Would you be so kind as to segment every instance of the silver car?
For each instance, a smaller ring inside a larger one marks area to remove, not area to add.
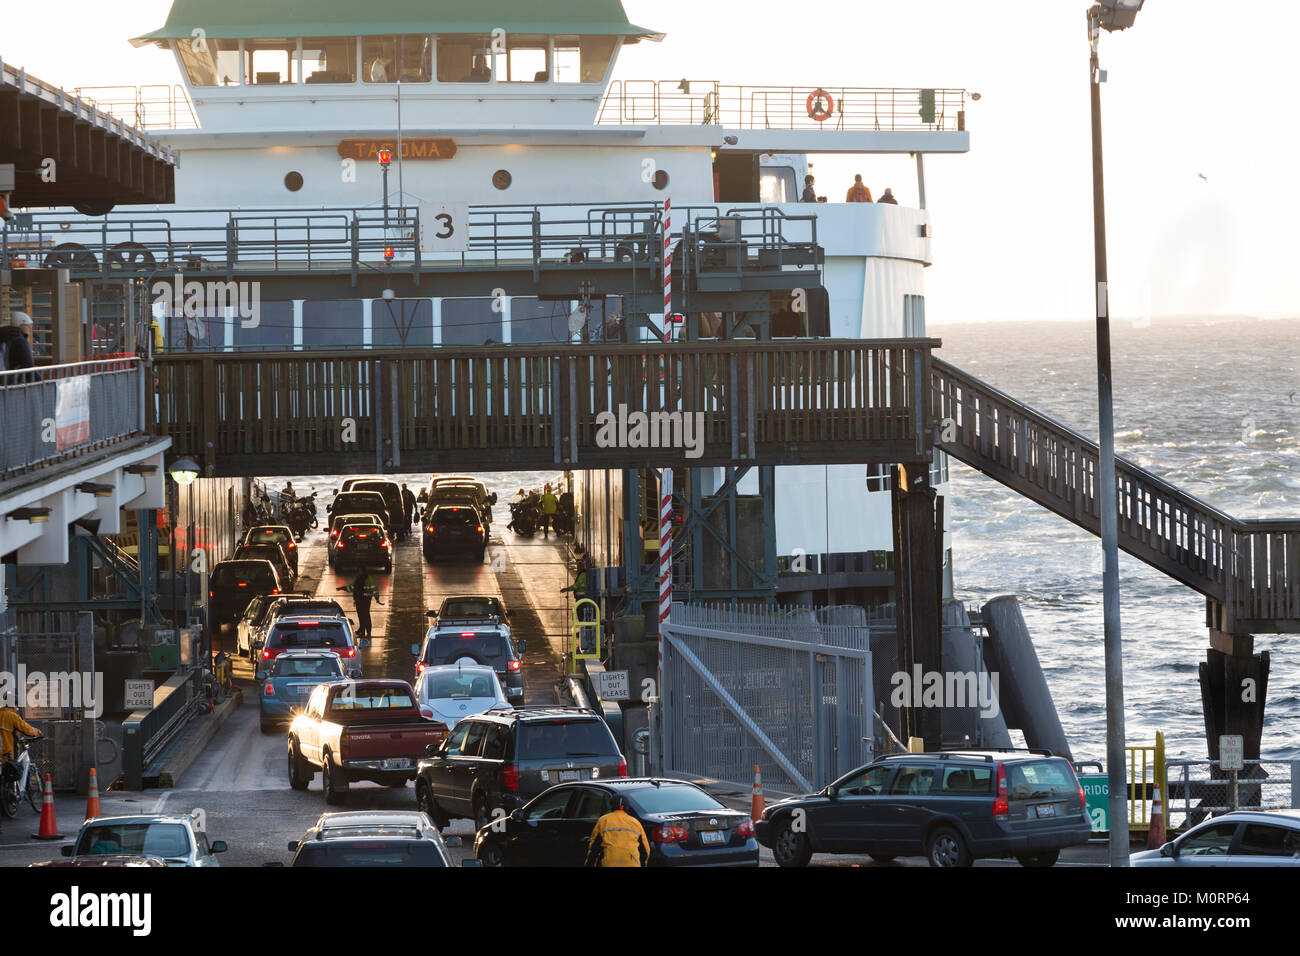
[[[416,694],[421,713],[425,718],[441,721],[451,730],[463,718],[494,709],[512,710],[495,672],[491,666],[462,662],[428,667],[421,672],[415,686]]]
[[[225,841],[209,841],[205,832],[203,812],[196,810],[189,814],[149,814],[92,818],[84,822],[74,843],[60,848],[63,856],[77,858],[102,855],[145,855],[163,859],[169,867],[211,867],[219,865],[216,855],[227,851]]]
[[[1300,809],[1279,810],[1245,810],[1232,812],[1205,821],[1158,849],[1131,854],[1130,865],[1137,867],[1300,867]]]

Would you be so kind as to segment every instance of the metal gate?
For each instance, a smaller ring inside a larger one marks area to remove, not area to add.
[[[811,791],[871,759],[871,720],[874,709],[868,628],[855,624],[820,623],[827,615],[812,609],[740,610],[722,606],[673,604],[670,622],[663,625],[662,752],[665,771],[724,781],[745,789],[751,785],[754,766],[761,766],[765,788],[786,793]]]

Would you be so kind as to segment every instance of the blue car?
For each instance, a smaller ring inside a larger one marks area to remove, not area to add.
[[[340,656],[333,651],[285,651],[267,663],[271,670],[257,672],[256,678],[260,685],[260,724],[262,732],[267,733],[273,731],[277,723],[287,723],[293,719],[295,710],[304,707],[312,691],[317,685],[359,676],[359,670],[347,671]]]

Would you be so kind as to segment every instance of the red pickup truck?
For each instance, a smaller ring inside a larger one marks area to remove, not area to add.
[[[412,686],[401,680],[348,680],[319,685],[314,689],[303,712],[296,716],[288,729],[288,776],[292,789],[306,790],[317,769],[322,771],[324,791],[328,804],[340,803],[351,781],[369,780],[386,786],[401,786],[416,777],[418,761],[427,756],[430,746],[439,746],[448,733],[446,724],[422,717]]]

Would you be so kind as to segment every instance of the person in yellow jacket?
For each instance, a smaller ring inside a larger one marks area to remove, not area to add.
[[[14,730],[26,736],[33,737],[38,737],[42,736],[39,730],[29,724],[12,707],[2,707],[0,711],[0,766],[14,756]]]
[[[618,804],[614,810],[599,818],[590,836],[585,865],[591,867],[643,867],[647,865],[650,853],[649,841],[640,822],[626,811],[620,798]]]

